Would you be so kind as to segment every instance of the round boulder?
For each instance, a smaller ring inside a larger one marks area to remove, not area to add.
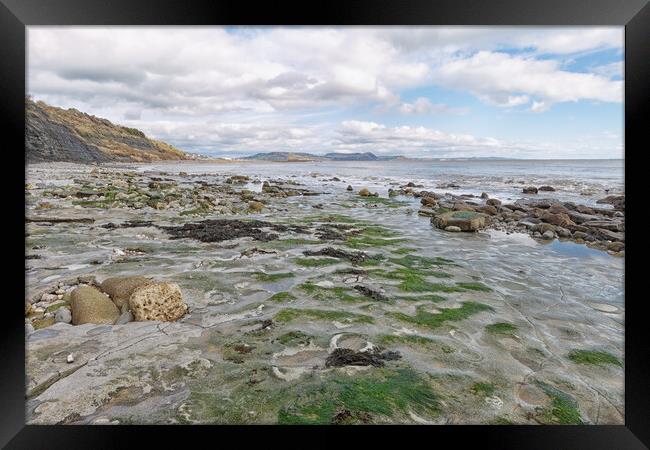
[[[121,309],[124,304],[127,304],[131,295],[135,289],[143,285],[151,282],[151,280],[142,276],[125,276],[123,277],[114,277],[108,278],[101,283],[100,287],[102,291],[109,295],[117,307]]]
[[[523,193],[526,194],[536,194],[538,193],[538,189],[535,187],[533,186],[523,187]]]
[[[129,301],[130,308],[136,321],[154,320],[165,321],[175,321],[179,319],[186,313],[188,309],[187,305],[183,302],[182,295],[179,286],[175,284],[163,282],[157,282],[138,287],[132,294]]]
[[[71,294],[72,322],[75,326],[86,323],[101,324],[113,324],[119,316],[119,310],[109,297],[93,287],[87,286],[79,286]]]
[[[365,197],[367,197],[371,195],[370,191],[366,188],[362,188],[359,192],[358,195]]]
[[[72,315],[70,310],[66,307],[62,307],[58,309],[57,310],[55,314],[55,322],[70,323],[71,323],[72,319]]]
[[[421,199],[421,204],[424,206],[429,207],[433,207],[437,206],[437,202],[435,198],[431,196],[423,196]]]
[[[252,211],[256,212],[260,212],[263,210],[264,206],[264,204],[260,202],[256,201],[249,201],[248,204],[249,209]]]

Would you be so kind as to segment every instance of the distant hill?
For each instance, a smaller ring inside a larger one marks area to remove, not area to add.
[[[324,160],[325,158],[315,155],[306,153],[294,152],[270,152],[266,153],[259,153],[243,158],[248,159],[270,161],[295,162],[313,161]]]
[[[354,161],[370,161],[379,159],[377,156],[370,152],[363,153],[328,153],[324,155],[324,157],[331,160]]]
[[[321,155],[297,152],[270,152],[266,153],[258,153],[254,155],[243,158],[248,159],[270,161],[291,162],[324,161],[374,161],[378,160],[407,159],[403,157],[387,156],[389,157],[379,157],[371,152],[357,153],[337,153],[333,152]]]
[[[26,161],[30,163],[52,161],[59,161],[85,163],[119,161],[145,162],[149,161],[190,159],[189,155],[169,144],[146,137],[143,131],[114,124],[107,120],[72,109],[64,109],[26,99]]]

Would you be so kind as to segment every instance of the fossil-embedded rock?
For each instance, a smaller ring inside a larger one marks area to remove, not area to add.
[[[180,289],[177,284],[161,282],[157,282],[138,287],[132,294],[129,301],[130,307],[136,321],[152,320],[167,321],[175,321],[182,317],[187,311],[188,307],[183,301]]]

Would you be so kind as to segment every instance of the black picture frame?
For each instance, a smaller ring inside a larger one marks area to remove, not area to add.
[[[1,221],[6,230],[4,242],[13,244],[5,256],[5,296],[0,369],[1,411],[0,443],[7,448],[101,448],[130,447],[138,436],[183,445],[218,445],[235,437],[239,443],[252,439],[269,442],[271,435],[283,431],[297,445],[336,447],[358,433],[364,438],[379,441],[392,436],[407,438],[410,445],[464,445],[472,442],[484,448],[549,449],[623,449],[646,448],[650,443],[650,363],[647,326],[642,308],[647,299],[642,294],[626,302],[625,340],[625,426],[500,426],[406,427],[296,427],[288,430],[283,427],[159,427],[25,426],[25,372],[24,325],[19,298],[24,294],[24,266],[8,262],[24,260],[24,241],[17,238],[24,232],[24,172],[14,166],[24,160],[18,149],[24,148],[24,128],[26,73],[26,25],[220,25],[233,24],[278,25],[310,24],[315,25],[611,25],[625,26],[625,138],[626,160],[645,150],[648,145],[644,142],[649,114],[650,46],[650,0],[553,0],[541,2],[533,0],[418,0],[400,1],[378,0],[318,1],[297,5],[292,2],[269,2],[257,5],[233,0],[199,1],[155,0],[0,0],[0,116],[5,129],[3,136],[3,157],[9,161],[2,175],[2,196],[8,209]],[[627,244],[625,271],[626,293],[631,289],[630,257],[641,250]],[[626,161],[626,189],[628,198],[636,189],[631,189],[630,164]],[[627,239],[637,233],[635,222],[627,219]]]

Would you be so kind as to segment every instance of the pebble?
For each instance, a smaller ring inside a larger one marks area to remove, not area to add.
[[[134,319],[133,315],[130,310],[126,310],[128,311],[123,312],[118,318],[115,323],[115,325],[123,325],[127,323],[132,322]]]
[[[55,318],[55,322],[71,323],[72,319],[72,315],[70,310],[69,309],[65,307],[61,307],[56,311]]]
[[[67,363],[72,363],[74,362],[74,358],[72,354],[68,354],[66,359]]]
[[[52,302],[56,301],[60,298],[55,294],[45,293],[47,294],[43,294],[41,298],[41,302],[49,303]]]

